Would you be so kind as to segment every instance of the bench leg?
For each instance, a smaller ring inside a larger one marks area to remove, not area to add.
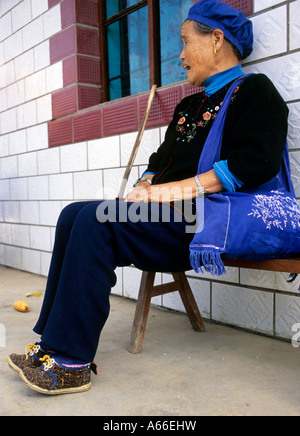
[[[205,326],[201,315],[196,302],[185,274],[184,272],[172,272],[175,281],[179,281],[182,285],[179,290],[180,295],[188,316],[192,326],[193,330],[201,332],[205,332]]]
[[[155,276],[155,272],[147,272],[143,271],[142,275],[139,293],[136,308],[133,324],[129,346],[128,351],[135,354],[140,352],[142,348],[145,332],[150,306],[153,285]]]
[[[170,292],[179,291],[180,295],[193,329],[196,331],[203,332],[205,331],[205,326],[196,302],[187,279],[184,272],[172,272],[174,282],[156,286],[154,287],[155,272],[149,272],[143,271],[135,313],[128,351],[135,354],[140,352],[142,349],[151,300],[152,296],[163,295]]]

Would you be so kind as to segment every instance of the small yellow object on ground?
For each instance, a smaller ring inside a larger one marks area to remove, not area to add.
[[[33,293],[27,293],[26,295],[27,299],[29,297],[38,297],[43,295],[43,293],[41,292],[35,292]]]
[[[14,308],[18,311],[22,312],[26,312],[29,311],[29,304],[27,302],[23,301],[19,301],[21,300],[14,302]]]

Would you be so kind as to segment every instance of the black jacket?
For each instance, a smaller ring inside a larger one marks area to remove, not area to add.
[[[243,182],[245,187],[252,187],[262,184],[277,174],[279,170],[287,134],[287,123],[288,109],[282,98],[270,80],[264,74],[256,74],[249,77],[236,89],[229,107],[225,123],[221,154],[221,160],[227,160],[230,171]],[[209,98],[203,92],[195,94],[185,98],[176,107],[172,121],[167,130],[164,141],[155,153],[151,155],[147,170],[156,173],[152,182],[157,184],[181,180],[196,175],[200,155],[214,119],[217,115],[225,95],[231,84],[230,83]]]

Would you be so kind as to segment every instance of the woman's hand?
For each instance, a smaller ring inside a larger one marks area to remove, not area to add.
[[[147,182],[142,182],[129,193],[127,195],[125,201],[128,202],[148,202],[148,190],[150,189],[151,185]]]
[[[138,186],[131,191],[127,196],[125,201],[132,202],[152,202],[167,203],[184,200],[189,200],[198,196],[200,194],[194,177],[184,180],[156,185],[150,185],[147,181],[140,182]],[[223,187],[214,170],[213,169],[197,176],[200,184],[206,192],[211,193],[223,191]]]
[[[128,194],[125,201],[132,202],[149,202],[168,203],[185,199],[192,199],[195,195],[195,189],[189,186],[182,186],[185,185],[181,182],[176,182],[168,183],[157,185],[150,185],[146,182],[147,183],[141,183]]]

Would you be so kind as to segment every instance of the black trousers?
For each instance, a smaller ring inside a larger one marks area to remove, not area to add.
[[[42,341],[50,347],[77,359],[89,362],[93,360],[97,349],[101,331],[109,314],[109,297],[111,289],[116,283],[115,268],[133,264],[141,270],[165,272],[191,270],[189,259],[189,245],[193,237],[190,224],[172,207],[151,203],[128,203],[116,200],[100,202],[84,202],[74,203],[66,207],[61,213],[57,223],[55,241],[42,309],[34,331],[41,335]]]

